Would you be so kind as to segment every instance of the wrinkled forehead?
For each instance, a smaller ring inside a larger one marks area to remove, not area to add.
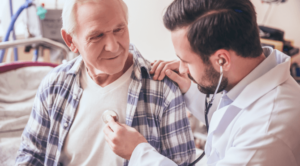
[[[76,6],[75,15],[77,24],[76,33],[79,33],[85,36],[86,36],[86,34],[90,33],[89,31],[95,30],[104,32],[113,30],[117,26],[121,24],[123,24],[127,26],[127,19],[125,13],[122,8],[121,3],[120,5],[119,0],[102,0],[98,1],[94,0],[92,1],[86,1],[82,3],[77,3]]]
[[[123,0],[77,0],[75,6],[75,10],[76,10],[81,6],[86,3],[89,3],[100,4],[100,6],[99,10],[103,10],[103,9],[108,6],[112,6],[116,7],[114,8],[123,12],[124,16],[126,16],[128,11],[127,6]]]
[[[82,0],[75,4],[75,16],[78,20],[78,18],[86,13],[89,15],[105,19],[110,19],[111,14],[112,15],[125,18],[126,22],[128,22],[127,13],[127,7],[123,0]]]

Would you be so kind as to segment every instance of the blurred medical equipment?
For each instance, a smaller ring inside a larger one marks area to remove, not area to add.
[[[288,0],[262,0],[262,3],[267,3],[269,6],[262,22],[262,26],[259,26],[262,46],[270,46],[278,50],[283,52],[288,55],[291,56],[295,55],[299,53],[299,48],[297,48],[293,47],[291,42],[289,41],[284,40],[284,31],[277,29],[265,26],[265,25],[270,14],[270,10],[271,10],[273,4],[278,4],[286,2]]]
[[[58,48],[56,49],[62,50],[63,55],[65,60],[70,60],[76,56],[71,52],[69,50],[66,46],[58,42],[56,42],[52,40],[45,38],[30,38],[28,39],[23,39],[14,41],[4,42],[0,43],[0,49],[5,49],[10,47],[31,45],[36,44],[40,44],[46,47],[52,48],[53,49]],[[37,61],[38,55],[39,54],[35,54],[34,61]]]
[[[270,46],[278,50],[283,52],[288,55],[291,56],[295,55],[299,53],[299,48],[293,47],[290,41],[288,41],[284,40],[284,31],[277,29],[264,26],[259,26],[260,30],[260,32],[261,42],[262,46]]]
[[[14,25],[17,19],[23,10],[29,7],[33,4],[32,1],[33,0],[26,0],[26,1],[18,10],[12,17],[12,19],[6,34],[3,41],[4,42],[8,41],[10,34],[13,30],[14,29]],[[0,53],[0,63],[2,63],[5,53],[5,50],[1,50]],[[18,59],[17,54],[16,53],[14,58],[16,62]],[[10,0],[10,4],[11,12],[12,14],[12,5],[11,0]]]
[[[13,9],[12,0],[9,0],[10,10],[10,15],[12,19],[13,16]],[[12,36],[13,40],[16,40],[16,36],[14,28],[12,31]],[[14,57],[18,57],[18,51],[16,47],[14,49]]]
[[[35,3],[35,1],[31,0],[27,0],[19,9],[13,17],[3,41],[4,42],[8,41],[10,35],[13,30],[14,25],[18,17],[23,10],[26,9],[26,26],[27,30],[26,30],[28,34],[26,35],[28,39],[35,38],[40,38],[38,39],[44,38],[49,39],[62,44],[62,45],[66,45],[65,44],[60,34],[60,30],[62,26],[61,16],[62,10],[58,9],[47,9],[43,8],[44,5]],[[43,49],[49,49],[51,54],[50,59],[51,57],[51,62],[56,62],[60,63],[64,60],[68,60],[72,59],[77,55],[68,51],[67,56],[64,48],[52,47],[48,44],[45,45],[44,42],[36,42],[38,43],[27,44],[25,48],[25,52],[29,52],[33,48],[35,48],[33,61],[37,61],[39,57],[43,56]],[[0,51],[0,63],[2,62],[5,54],[5,49]],[[15,52],[14,56],[14,60],[18,62],[18,56]]]
[[[209,129],[209,125],[208,118],[208,114],[214,100],[215,96],[217,93],[219,89],[220,85],[222,81],[223,75],[223,70],[222,66],[224,62],[223,59],[221,59],[219,60],[220,70],[220,76],[217,87],[212,97],[210,99],[210,94],[207,94],[205,100],[205,122],[207,130],[208,133]],[[190,166],[194,166],[198,161],[202,159],[205,154],[205,151],[203,151],[203,152],[195,161],[188,165]]]
[[[300,84],[300,67],[296,62],[292,64],[291,67],[291,74],[296,81]]]
[[[119,121],[119,119],[118,114],[114,111],[110,110],[106,110],[102,115],[102,119],[105,124],[108,123],[109,119],[108,121],[109,118],[113,118],[115,122]]]

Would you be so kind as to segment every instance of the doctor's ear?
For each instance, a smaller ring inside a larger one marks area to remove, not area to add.
[[[231,62],[231,58],[230,53],[229,51],[224,49],[219,49],[221,50],[217,50],[210,58],[214,67],[219,70],[220,66],[222,66],[223,70],[227,71],[228,70],[229,70]]]
[[[61,33],[62,37],[64,40],[66,44],[70,49],[72,52],[77,53],[79,52],[73,41],[73,36],[69,34],[63,29],[62,28]]]

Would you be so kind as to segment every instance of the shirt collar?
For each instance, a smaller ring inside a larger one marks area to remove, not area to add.
[[[266,73],[277,65],[276,54],[275,56],[275,51],[272,51],[272,49],[268,47],[264,47],[263,50],[264,54],[266,57],[266,59],[262,62],[252,71],[235,86],[228,92],[227,93],[228,98],[232,100],[233,101],[236,99],[246,86]],[[225,91],[224,93],[226,93]]]
[[[78,73],[80,70],[81,65],[83,62],[82,57],[80,54],[79,56],[75,58],[68,63],[69,64],[72,66],[67,73],[68,74],[74,74],[74,75],[78,74]]]
[[[133,69],[135,76],[138,80],[142,80],[142,78],[151,78],[150,73],[151,67],[150,62],[143,58],[141,54],[136,47],[132,44],[130,44],[129,51],[129,52],[133,54]]]
[[[129,48],[129,52],[133,54],[133,69],[135,77],[139,80],[140,80],[143,78],[151,78],[149,71],[151,70],[150,67],[150,62],[143,58],[141,54],[136,47],[132,44],[130,44]],[[80,55],[69,62],[69,63],[72,67],[70,69],[67,73],[68,74],[78,74],[80,70],[80,68],[83,62],[82,56]]]

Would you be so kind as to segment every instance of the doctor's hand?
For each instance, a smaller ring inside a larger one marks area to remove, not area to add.
[[[191,84],[191,80],[188,77],[187,73],[179,73],[180,61],[178,60],[169,61],[155,60],[151,65],[152,67],[150,73],[154,75],[153,78],[155,80],[162,80],[165,76],[169,77],[172,81],[176,82],[180,89],[182,93],[186,93],[189,89]]]
[[[105,138],[113,152],[119,156],[123,158],[129,160],[131,156],[131,155],[138,144],[143,143],[147,143],[147,140],[135,129],[124,124],[121,124],[117,122],[115,122],[113,118],[111,118],[104,128],[103,132],[105,133]]]

